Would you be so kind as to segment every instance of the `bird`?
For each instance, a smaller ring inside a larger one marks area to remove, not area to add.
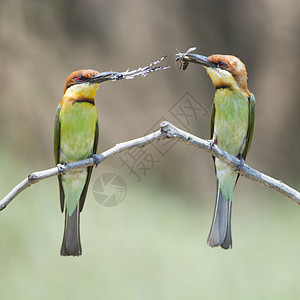
[[[243,165],[251,145],[253,136],[255,121],[255,95],[249,91],[247,84],[247,73],[246,68],[240,59],[232,55],[223,55],[219,54],[207,56],[186,52],[188,53],[178,55],[177,59],[186,62],[186,68],[189,62],[199,64],[205,68],[215,88],[214,100],[211,113],[210,126],[211,147],[215,144],[240,160],[239,167],[235,170],[217,158],[213,157],[217,182],[217,188],[215,205],[213,218],[211,227],[207,241],[209,246],[214,247],[220,246],[224,249],[232,248],[231,220],[232,210],[232,199],[235,186],[239,177],[238,171]]]
[[[105,72],[101,73],[91,69],[83,69],[71,73],[67,78],[64,89],[62,100],[58,105],[56,111],[54,130],[54,150],[55,162],[62,174],[58,176],[61,212],[65,211],[65,222],[63,239],[60,254],[63,256],[80,256],[82,253],[79,224],[80,222],[80,213],[83,208],[92,172],[93,166],[65,173],[62,168],[63,164],[91,157],[93,157],[96,164],[99,163],[96,154],[98,142],[99,132],[97,112],[94,98],[100,83],[103,82],[116,79],[117,72]]]

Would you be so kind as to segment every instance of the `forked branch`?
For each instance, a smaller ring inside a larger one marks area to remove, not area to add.
[[[97,156],[101,164],[106,159],[111,157],[133,147],[143,147],[156,141],[162,139],[174,139],[202,150],[218,158],[231,167],[235,169],[239,167],[240,161],[235,157],[229,154],[216,145],[212,145],[210,140],[205,140],[184,131],[176,127],[172,124],[166,121],[161,123],[159,130],[145,136],[129,141],[118,144],[102,153]],[[65,173],[75,169],[78,169],[97,164],[95,159],[91,158],[65,164],[62,168],[55,167],[50,169],[36,172],[29,174],[26,179],[25,179],[11,190],[0,202],[0,210],[2,210],[18,195],[29,186],[42,180],[47,178]],[[295,203],[300,204],[300,193],[284,183],[260,172],[252,168],[246,164],[245,164],[237,171],[243,176],[267,187],[279,193],[295,202]]]

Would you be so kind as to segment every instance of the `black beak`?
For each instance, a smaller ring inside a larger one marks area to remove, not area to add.
[[[98,74],[90,79],[90,82],[93,83],[100,83],[106,81],[113,80],[117,80],[118,78],[118,74],[120,74],[121,73],[110,71],[106,71],[108,72],[103,72]]]
[[[196,54],[186,53],[188,54],[180,53],[176,55],[178,56],[177,57],[176,60],[181,60],[194,63],[197,63],[205,67],[211,67],[212,65],[210,61],[209,62],[208,57],[202,55]]]

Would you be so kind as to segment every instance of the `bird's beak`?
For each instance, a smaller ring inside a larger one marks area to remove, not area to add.
[[[110,71],[106,71],[108,72],[103,72],[98,74],[90,79],[90,82],[93,83],[100,83],[106,81],[113,80],[117,80],[118,78],[118,74],[120,74],[121,73]]]
[[[184,61],[195,63],[197,63],[205,67],[211,67],[211,63],[208,59],[208,57],[202,55],[189,53],[185,54],[181,53],[179,54],[178,55],[177,60],[182,59]]]

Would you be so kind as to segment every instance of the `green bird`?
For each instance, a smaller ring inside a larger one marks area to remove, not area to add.
[[[216,88],[211,115],[210,130],[210,136],[212,140],[212,145],[216,144],[224,150],[240,159],[240,163],[239,167],[236,171],[230,167],[217,158],[213,157],[217,179],[217,189],[215,206],[213,219],[208,239],[209,246],[213,247],[220,246],[225,249],[232,248],[231,223],[232,202],[233,192],[239,176],[237,171],[243,165],[251,145],[253,135],[255,119],[255,96],[248,90],[247,83],[247,74],[245,66],[237,57],[229,55],[212,55],[208,57],[187,52],[186,54],[181,54],[180,58],[184,63],[183,68],[185,69],[189,62],[197,63],[206,68],[207,72]],[[192,51],[196,48],[191,48]]]
[[[54,131],[54,148],[55,162],[61,170],[61,164],[93,157],[97,161],[95,154],[97,149],[99,131],[97,113],[94,98],[99,85],[102,82],[115,79],[116,72],[108,72],[100,73],[94,70],[81,70],[71,73],[68,77],[65,85],[63,99],[58,106],[56,112]],[[61,256],[78,256],[82,254],[80,239],[79,222],[80,213],[83,208],[93,167],[91,166],[86,168],[75,170],[66,174],[58,176],[61,210],[65,212],[65,223],[63,240],[61,248]]]

